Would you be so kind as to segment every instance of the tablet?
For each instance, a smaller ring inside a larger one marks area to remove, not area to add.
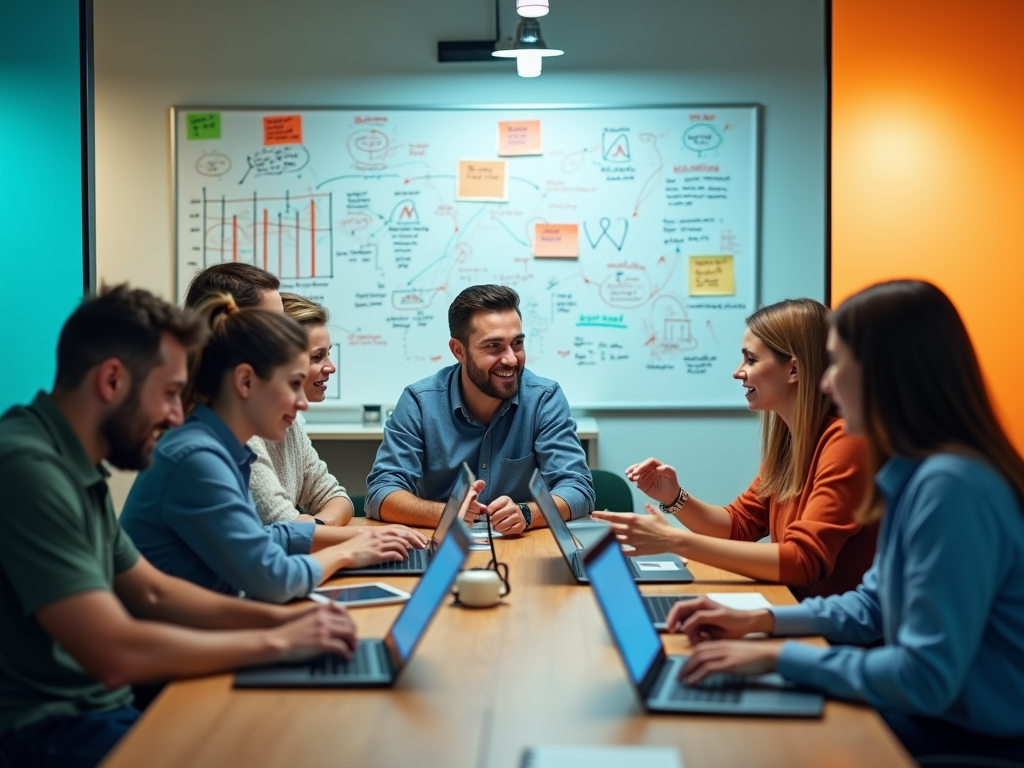
[[[325,587],[317,588],[309,597],[316,601],[334,600],[348,607],[397,603],[406,601],[411,597],[409,593],[381,582],[376,582],[335,587]]]

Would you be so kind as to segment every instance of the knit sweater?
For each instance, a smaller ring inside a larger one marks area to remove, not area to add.
[[[263,524],[292,521],[302,512],[315,516],[330,499],[338,497],[349,499],[348,495],[317,454],[304,428],[304,421],[300,415],[288,430],[283,441],[274,443],[255,436],[247,443],[258,457],[251,468],[250,491]]]
[[[781,503],[774,499],[760,500],[756,493],[759,478],[726,509],[732,520],[731,539],[755,541],[770,533],[771,542],[778,544],[780,552],[780,581],[791,588],[797,597],[833,595],[855,588],[874,559],[878,525],[863,526],[853,518],[861,504],[869,481],[865,444],[862,439],[845,435],[842,419],[833,417],[827,420],[816,447],[803,489],[798,496]]]

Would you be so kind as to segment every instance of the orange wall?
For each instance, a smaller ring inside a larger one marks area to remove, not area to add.
[[[902,277],[924,278],[940,286],[954,300],[971,333],[999,412],[1018,449],[1024,451],[1024,0],[833,0],[832,292],[834,303],[874,281]]]

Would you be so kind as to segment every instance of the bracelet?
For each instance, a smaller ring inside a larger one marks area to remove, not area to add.
[[[671,504],[667,505],[662,503],[659,505],[662,512],[673,516],[678,513],[689,499],[689,495],[681,485],[677,498]]]

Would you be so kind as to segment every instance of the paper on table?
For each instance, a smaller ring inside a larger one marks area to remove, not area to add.
[[[639,569],[645,571],[670,571],[679,570],[679,565],[671,561],[646,561],[636,558],[634,561]]]
[[[528,748],[522,755],[521,768],[683,768],[681,757],[676,749],[665,747],[631,746],[571,746],[559,745]]]
[[[730,592],[728,593],[706,593],[707,597],[727,607],[739,610],[755,610],[770,607],[770,603],[761,592]]]

